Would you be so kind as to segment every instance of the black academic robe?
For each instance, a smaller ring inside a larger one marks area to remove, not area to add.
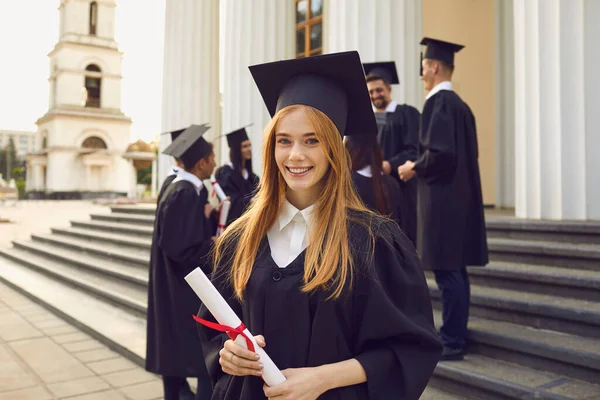
[[[364,204],[373,211],[377,212],[375,199],[372,187],[372,178],[364,176],[354,171],[351,176],[357,192]],[[400,202],[398,200],[401,196],[401,190],[397,181],[389,175],[382,175],[383,182],[387,190],[387,194],[391,205],[391,213],[388,217],[400,224],[401,212]]]
[[[418,190],[418,230],[417,241],[418,249],[424,268],[431,270],[452,270],[470,266],[482,266],[488,263],[488,253],[480,176],[478,162],[478,149],[475,118],[467,104],[453,91],[442,90],[427,100],[423,110],[419,149],[420,155],[414,167],[417,174]]]
[[[159,193],[157,199],[157,212],[158,210],[158,204],[159,204],[164,193],[169,185],[177,178],[177,174],[173,173],[173,174],[168,175],[163,182],[159,191]]]
[[[224,165],[215,171],[215,178],[225,193],[231,200],[231,207],[228,214],[227,225],[241,216],[250,202],[257,187],[259,182],[258,176],[253,173],[246,179],[237,171],[228,165]]]
[[[353,214],[355,218],[372,219],[375,238],[375,250],[370,248],[371,241],[366,229],[357,222],[350,222],[350,244],[355,263],[354,281],[351,289],[346,288],[344,296],[336,300],[326,300],[330,293],[322,290],[309,295],[302,292],[305,251],[286,268],[279,268],[272,259],[267,239],[263,240],[247,286],[243,303],[235,299],[228,277],[231,252],[225,253],[212,279],[215,286],[254,335],[263,334],[267,343],[265,350],[280,369],[318,366],[356,358],[365,370],[368,382],[332,390],[320,396],[320,400],[416,400],[425,388],[442,352],[433,323],[431,303],[423,272],[413,246],[395,223],[369,213]],[[199,326],[208,370],[214,385],[213,400],[265,399],[262,378],[250,376],[243,377],[231,376],[223,372],[219,363],[219,352],[228,337],[224,334]],[[200,317],[215,321],[204,305],[199,312]]]
[[[192,315],[196,313],[200,305],[200,300],[183,278],[199,265],[208,274],[212,269],[212,264],[208,261],[212,243],[211,237],[215,234],[215,224],[205,217],[204,210],[208,195],[205,187],[198,193],[195,186],[187,181],[180,181],[169,184],[158,206],[152,241],[148,292],[146,369],[151,372],[167,376],[192,377],[206,375],[205,368],[201,355],[201,345]]]
[[[399,183],[401,194],[398,200],[401,211],[399,224],[414,245],[416,238],[417,223],[416,218],[416,196],[417,191],[415,182],[402,182],[398,175],[398,167],[402,165],[407,161],[413,161],[417,159],[418,149],[420,115],[417,109],[408,105],[397,105],[395,112],[386,112],[387,116],[385,126],[381,127],[381,131],[378,135],[378,141],[382,150],[384,159],[391,164],[391,174]]]

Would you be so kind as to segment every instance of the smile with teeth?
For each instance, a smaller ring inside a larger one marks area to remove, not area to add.
[[[296,176],[300,176],[304,175],[313,168],[311,167],[286,167],[286,168],[291,175]]]

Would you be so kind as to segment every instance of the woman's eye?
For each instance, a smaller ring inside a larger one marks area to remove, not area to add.
[[[277,143],[282,144],[288,144],[290,143],[288,139],[282,138],[283,139],[279,139],[277,142]]]
[[[317,139],[313,138],[307,140],[307,144],[317,144],[320,142]]]

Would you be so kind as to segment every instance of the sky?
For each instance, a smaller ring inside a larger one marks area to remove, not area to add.
[[[0,129],[36,131],[35,121],[44,115],[48,109],[49,52],[53,49],[58,40],[60,0],[0,0]],[[131,141],[141,140],[150,141],[161,131],[161,114],[165,0],[117,0],[115,28],[115,39],[123,53],[122,111],[132,119]]]

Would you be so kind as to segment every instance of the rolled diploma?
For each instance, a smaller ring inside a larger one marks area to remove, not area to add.
[[[218,182],[214,176],[211,176],[211,182],[216,193],[220,200],[223,201],[226,199],[226,195],[220,186]]]
[[[240,326],[242,322],[203,272],[198,267],[184,278],[190,286],[215,318],[219,324],[234,328]],[[260,361],[264,367],[262,376],[265,382],[268,386],[275,386],[281,384],[286,380],[281,372],[263,349],[258,344],[248,329],[244,329],[244,334],[253,342],[256,352],[260,357]],[[240,334],[234,342],[247,349],[245,338]]]
[[[222,205],[219,217],[218,227],[216,236],[219,237],[223,232],[225,228],[229,211],[230,209],[231,203],[229,200],[225,200]]]

